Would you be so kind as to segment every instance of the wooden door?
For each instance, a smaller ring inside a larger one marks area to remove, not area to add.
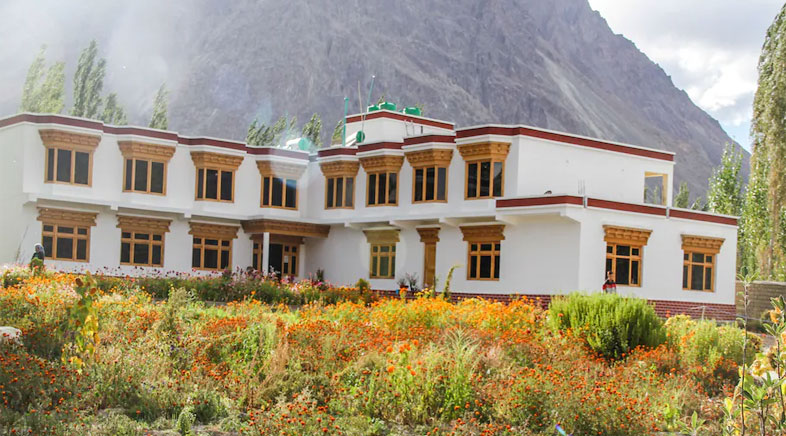
[[[424,286],[429,287],[434,285],[435,270],[436,258],[436,243],[424,243],[424,270],[423,274]]]

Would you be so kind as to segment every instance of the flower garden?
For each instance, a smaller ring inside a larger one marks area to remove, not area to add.
[[[413,300],[376,298],[369,290],[338,288],[322,283],[279,283],[266,278],[217,277],[200,279],[124,279],[30,272],[19,268],[6,270],[0,292],[0,325],[22,329],[22,341],[0,343],[0,434],[105,435],[560,435],[722,434],[734,430],[735,418],[729,411],[735,402],[745,335],[741,329],[677,316],[662,322],[644,301],[605,295],[555,299],[548,311],[524,299],[507,304],[472,299],[454,303],[427,294]],[[203,303],[215,289],[223,289],[225,305]],[[759,338],[748,334],[748,362],[760,344]]]

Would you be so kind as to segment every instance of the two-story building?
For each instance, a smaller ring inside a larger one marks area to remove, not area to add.
[[[304,279],[320,268],[329,282],[348,285],[366,277],[374,289],[393,290],[404,273],[417,274],[426,285],[443,279],[452,265],[458,265],[450,285],[454,292],[496,296],[514,294],[548,296],[577,290],[598,291],[611,270],[620,293],[652,299],[660,312],[688,312],[729,319],[734,317],[734,288],[737,235],[736,218],[671,207],[674,153],[524,126],[484,125],[456,129],[452,123],[390,110],[379,110],[347,118],[347,142],[311,153],[294,149],[250,146],[244,143],[137,127],[106,125],[100,122],[58,115],[20,114],[0,120],[0,193],[4,208],[0,230],[0,262],[27,262],[36,243],[44,244],[50,267],[65,270],[101,270],[123,275],[255,268]],[[644,186],[658,186],[655,202],[644,203]]]

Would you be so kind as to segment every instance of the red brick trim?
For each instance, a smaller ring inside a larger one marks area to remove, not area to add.
[[[733,217],[714,215],[713,214],[701,213],[677,209],[670,209],[670,217],[687,219],[711,222],[736,226],[738,225],[738,219]]]
[[[666,209],[658,207],[637,204],[598,199],[588,198],[588,207],[595,207],[607,209],[623,211],[653,215],[666,216]]]
[[[330,147],[332,148],[322,149],[318,151],[318,157],[323,158],[321,157],[340,156],[354,156],[357,152],[357,148],[343,147]]]
[[[412,145],[428,143],[440,143],[455,144],[455,136],[451,135],[423,135],[425,136],[410,137],[404,138],[404,146]]]
[[[484,126],[464,129],[456,131],[457,138],[465,138],[483,135],[495,135],[512,136],[521,135],[533,137],[597,149],[623,153],[656,159],[672,162],[674,161],[674,154],[662,151],[645,149],[633,146],[620,144],[594,139],[585,138],[563,133],[551,132],[532,128],[524,127]]]
[[[583,205],[583,198],[581,197],[568,195],[560,195],[556,196],[535,197],[523,198],[501,199],[496,201],[497,208],[518,207],[525,207],[547,205],[566,204]]]
[[[438,121],[396,112],[395,112],[381,110],[372,112],[366,114],[365,119],[368,120],[380,118],[386,118],[409,122],[452,130],[454,129],[454,124],[452,123]],[[351,123],[360,122],[362,118],[362,114],[347,117],[347,124]]]
[[[396,142],[378,142],[376,143],[365,143],[357,145],[358,152],[366,152],[384,149],[400,150],[404,143]]]

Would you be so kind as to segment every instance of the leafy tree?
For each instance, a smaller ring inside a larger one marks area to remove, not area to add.
[[[343,119],[340,119],[336,125],[333,132],[331,139],[331,144],[341,144],[343,135],[343,131],[344,123]]]
[[[116,125],[127,125],[127,118],[124,110],[117,101],[117,93],[110,93],[106,98],[102,115],[100,118],[104,123]]]
[[[682,182],[679,187],[679,189],[673,200],[673,206],[679,208],[689,208],[689,202],[690,192],[688,186],[686,182]]]
[[[725,148],[722,156],[721,165],[714,170],[709,181],[709,189],[707,193],[707,205],[710,211],[716,213],[739,216],[742,209],[742,183],[740,173],[742,162],[742,152],[733,145],[730,144]]]
[[[739,249],[741,273],[748,274],[759,272],[760,276],[768,278],[772,269],[769,247],[771,223],[768,207],[768,195],[767,176],[769,169],[767,159],[761,159],[754,149],[751,161],[751,173],[745,194],[742,215],[740,221]]]
[[[153,111],[149,127],[157,129],[166,130],[168,129],[167,107],[168,105],[168,92],[166,88],[166,84],[162,84],[155,97],[153,105]]]
[[[89,46],[81,52],[74,78],[74,105],[71,111],[71,115],[94,119],[98,117],[101,104],[101,92],[103,88],[103,82],[105,74],[106,63],[106,59],[97,59],[98,51],[96,41],[92,40]]]
[[[309,139],[314,148],[320,148],[322,144],[320,136],[322,127],[322,122],[320,117],[318,113],[314,113],[308,122],[303,126],[302,133],[303,137]]]
[[[707,203],[703,203],[703,198],[699,195],[694,201],[690,208],[693,210],[702,211],[708,211],[708,207]]]
[[[259,123],[258,119],[254,120],[249,127],[247,134],[246,143],[255,146],[274,146],[279,145],[281,135],[288,125],[286,118],[282,116],[271,126],[267,126],[263,123]],[[292,122],[296,122],[295,118],[293,117]]]
[[[38,54],[29,68],[26,80],[23,89],[20,111],[25,112],[50,113],[60,113],[64,106],[64,83],[65,79],[63,62],[57,62],[50,66],[45,75],[45,59],[44,54],[47,46],[42,46]]]

